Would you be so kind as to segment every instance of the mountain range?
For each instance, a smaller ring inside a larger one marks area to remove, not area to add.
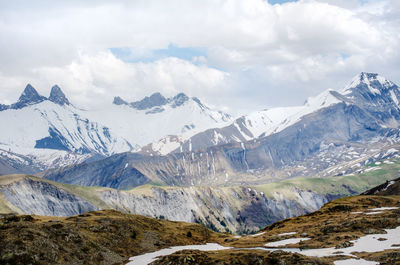
[[[163,156],[154,151],[153,144],[143,148],[137,153],[121,153],[101,160],[82,163],[60,169],[51,169],[39,175],[52,180],[81,185],[100,186],[119,188],[129,188],[147,183],[157,183],[161,185],[241,185],[245,184],[254,185],[295,177],[325,177],[349,174],[362,170],[362,166],[370,164],[375,161],[398,156],[399,124],[400,120],[399,87],[392,82],[376,74],[362,73],[357,76],[343,90],[327,90],[314,98],[310,98],[303,106],[274,109],[253,113],[235,120],[232,124],[225,127],[205,130],[182,141],[182,136],[167,137],[156,143],[167,146],[162,150],[173,150]],[[175,143],[167,139],[179,139]]]
[[[0,174],[17,173],[33,173],[50,168],[64,166],[88,159],[96,159],[127,151],[137,150],[140,146],[157,140],[165,135],[183,133],[190,135],[210,127],[223,126],[232,119],[230,115],[210,108],[205,105],[197,98],[190,98],[182,93],[170,98],[164,98],[161,94],[157,93],[138,101],[128,104],[118,97],[114,99],[113,104],[108,105],[101,109],[84,110],[73,105],[57,85],[53,86],[48,98],[40,95],[29,83],[15,104],[0,106],[0,121],[7,126],[0,131]]]

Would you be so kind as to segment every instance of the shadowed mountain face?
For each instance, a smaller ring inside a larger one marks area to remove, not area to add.
[[[21,109],[28,106],[40,103],[46,100],[48,100],[59,105],[70,105],[69,101],[58,85],[54,85],[51,89],[49,98],[40,95],[32,85],[27,84],[23,92],[20,96],[17,102],[11,105],[4,105],[0,104],[0,111],[8,109]]]
[[[188,152],[180,153],[176,152],[165,156],[154,156],[123,154],[90,164],[78,165],[68,168],[46,172],[43,176],[52,180],[83,185],[99,185],[110,186],[117,178],[130,179],[130,173],[125,173],[126,169],[135,168],[136,173],[131,176],[135,180],[140,171],[140,179],[146,179],[169,185],[223,185],[227,183],[261,183],[278,177],[311,176],[318,174],[342,174],[356,171],[352,162],[358,159],[360,163],[367,163],[386,156],[388,150],[392,148],[399,137],[400,111],[399,101],[400,91],[395,84],[374,74],[361,73],[351,84],[341,91],[328,91],[317,105],[317,110],[297,118],[295,122],[278,130],[274,133],[245,142],[220,145],[198,149],[207,139],[202,138],[203,133],[196,135],[183,144],[185,150],[190,145]],[[89,178],[103,181],[102,183],[92,182]],[[74,176],[86,176],[84,181]],[[378,154],[370,150],[382,150]],[[324,104],[328,99],[332,104]],[[125,188],[122,184],[117,188]]]
[[[56,86],[53,86],[50,93],[49,100],[57,104],[62,105],[70,105],[70,103],[69,101],[58,85],[54,85]]]
[[[19,98],[18,101],[10,106],[11,109],[20,109],[27,106],[39,103],[47,99],[46,98],[46,97],[39,95],[37,91],[29,84],[28,84]]]
[[[361,194],[366,195],[382,195],[387,196],[396,195],[400,195],[400,178],[396,178],[398,179],[389,180],[382,184],[367,191]]]
[[[138,101],[130,103],[131,108],[132,107],[140,110],[147,109],[157,106],[161,106],[167,103],[167,99],[164,97],[159,93],[155,93],[150,96],[151,97],[146,97],[140,101]]]
[[[190,99],[188,96],[183,93],[180,93],[175,96],[170,98],[166,98],[158,92],[156,93],[155,93],[150,96],[146,97],[139,101],[136,101],[129,103],[124,100],[120,97],[115,97],[113,103],[113,104],[118,105],[127,105],[135,109],[139,110],[143,110],[150,109],[156,107],[161,107],[167,104],[171,104],[172,108],[178,107],[182,105]],[[192,98],[200,105],[202,105],[202,103],[196,98]]]

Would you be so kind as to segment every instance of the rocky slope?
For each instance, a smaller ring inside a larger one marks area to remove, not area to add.
[[[157,187],[147,186],[128,191],[98,188],[88,188],[76,186],[69,186],[25,176],[19,175],[15,176],[3,176],[0,191],[3,198],[0,204],[0,210],[7,212],[60,216],[68,216],[98,209],[114,209],[124,212],[177,221],[183,221],[203,224],[208,227],[220,231],[228,231],[238,233],[247,233],[255,231],[268,224],[288,217],[306,213],[315,210],[331,199],[340,196],[333,194],[319,194],[304,190],[292,188],[290,191],[284,190],[268,197],[252,188],[209,188],[204,187],[190,188]]]
[[[101,186],[125,189],[151,182],[163,185],[190,186],[201,185],[205,186],[248,185],[256,185],[296,177],[326,177],[349,174],[362,171],[362,167],[379,160],[398,158],[400,145],[389,141],[384,141],[365,143],[336,142],[328,144],[321,143],[319,150],[305,155],[303,150],[298,150],[283,138],[274,138],[280,136],[275,136],[267,142],[261,142],[212,147],[204,151],[171,154],[166,156],[147,156],[131,153],[118,154],[98,161],[83,163],[58,169],[49,170],[37,175],[51,180],[66,183],[89,186]],[[279,149],[284,148],[285,157],[273,158],[277,156],[275,147]],[[302,148],[307,148],[307,142],[299,143]]]
[[[335,198],[360,193],[387,180],[391,180],[396,177],[400,168],[400,163],[396,160],[390,161],[385,159],[386,163],[382,162],[363,168],[363,172],[347,176],[327,178],[299,178],[256,186],[230,187],[206,187],[202,186],[188,187],[168,187],[148,185],[142,186],[129,190],[118,190],[107,188],[76,186],[63,184],[33,177],[21,176],[3,176],[0,185],[0,194],[4,197],[0,201],[4,212],[28,213],[65,216],[82,213],[87,209],[114,209],[125,212],[178,221],[195,222],[202,223],[206,226],[219,231],[230,231],[236,233],[249,233],[257,230],[264,226],[285,218],[304,214],[318,209],[325,203]]]

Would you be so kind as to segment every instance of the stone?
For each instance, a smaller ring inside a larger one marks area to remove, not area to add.
[[[67,99],[65,95],[62,91],[60,87],[58,85],[54,85],[51,90],[51,91],[50,95],[49,100],[59,105],[70,105],[70,103],[68,99]]]

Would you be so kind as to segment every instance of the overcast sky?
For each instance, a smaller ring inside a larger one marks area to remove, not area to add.
[[[268,1],[256,0],[168,0],[96,1],[16,0],[10,1],[0,0],[0,103],[8,104],[17,100],[26,83],[31,83],[41,94],[48,96],[51,85],[57,84],[62,88],[72,102],[79,106],[94,108],[111,103],[114,96],[119,96],[131,102],[157,91],[169,97],[181,91],[200,98],[207,103],[236,113],[272,107],[302,104],[307,97],[315,95],[329,88],[340,89],[355,75],[362,71],[377,72],[399,84],[400,76],[400,0],[304,0],[294,1],[272,0]]]

